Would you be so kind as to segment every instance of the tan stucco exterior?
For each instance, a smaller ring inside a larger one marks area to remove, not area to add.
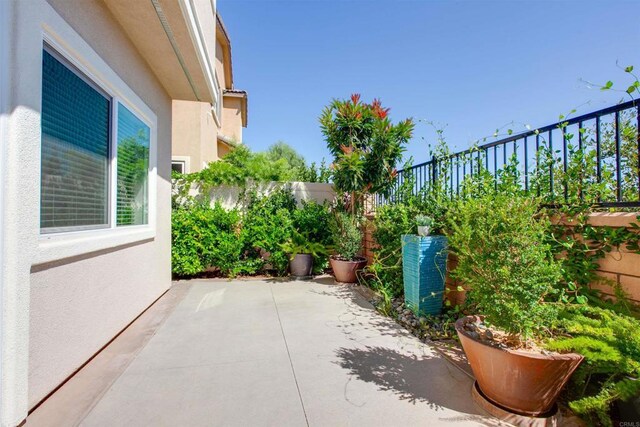
[[[185,168],[184,172],[189,173],[200,171],[209,163],[220,159],[232,149],[234,145],[242,143],[242,128],[247,126],[247,95],[245,91],[234,90],[231,57],[231,45],[225,28],[218,15],[215,39],[215,70],[217,82],[220,87],[220,114],[216,113],[216,107],[208,102],[174,101],[173,106],[173,113],[174,117],[172,159],[183,164]]]
[[[211,109],[211,104],[202,102],[174,100],[173,104],[172,153],[176,156],[182,156],[189,159],[189,172],[199,171],[210,162],[219,159],[216,137],[219,129]]]
[[[222,112],[222,126],[221,133],[225,136],[237,142],[242,142],[243,117],[243,103],[247,101],[241,97],[234,96],[230,94],[225,94],[223,98],[224,102]]]
[[[142,2],[151,7],[151,2],[99,0],[31,0],[0,2],[0,23],[11,22],[0,27],[0,76],[0,171],[1,175],[0,219],[2,226],[0,237],[0,382],[1,390],[0,425],[13,426],[21,423],[32,408],[79,368],[169,288],[171,283],[171,175],[172,99],[179,95],[196,102],[198,98],[190,86],[186,88],[184,69],[175,66],[175,51],[166,51],[166,62],[152,58],[154,53],[138,30],[154,34],[154,42],[161,51],[168,44],[164,30],[154,25],[159,21]],[[56,47],[68,54],[92,80],[109,86],[122,100],[131,99],[152,119],[149,190],[150,219],[147,225],[46,235],[40,233],[40,185],[42,70],[43,37],[56,43]],[[195,67],[196,52],[191,52],[183,34],[186,28],[185,7],[194,3],[213,22],[215,2],[208,0],[161,0],[181,47],[189,72],[198,92],[207,100],[211,99],[206,69]],[[134,22],[132,8],[141,13]]]

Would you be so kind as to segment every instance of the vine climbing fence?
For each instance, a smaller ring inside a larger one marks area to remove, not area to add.
[[[502,171],[508,167],[517,168],[521,185],[524,190],[538,193],[548,204],[560,204],[578,201],[586,201],[600,207],[621,208],[640,208],[640,140],[638,130],[640,126],[640,102],[633,100],[572,118],[564,118],[559,122],[483,144],[461,152],[439,156],[433,156],[430,160],[399,171],[394,185],[386,195],[377,194],[373,204],[378,205],[399,202],[407,193],[407,186],[413,195],[418,196],[427,192],[437,184],[442,189],[453,197],[463,192],[466,179],[480,173],[493,178],[497,186]]]

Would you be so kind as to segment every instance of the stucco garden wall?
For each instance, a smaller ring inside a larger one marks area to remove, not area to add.
[[[287,185],[291,187],[294,197],[299,205],[304,201],[315,201],[319,203],[330,203],[335,199],[335,194],[332,184],[322,183],[293,182],[288,183],[268,182],[270,183],[258,184],[254,187],[260,195],[267,195],[277,189]],[[210,193],[211,204],[220,203],[225,209],[232,209],[238,206],[238,202],[244,190],[239,187],[223,185],[213,188]]]
[[[599,261],[599,274],[605,278],[620,285],[623,291],[628,294],[631,300],[640,305],[640,254],[630,252],[622,246],[619,250],[610,252],[605,258]],[[635,221],[638,213],[597,213],[591,215],[589,221],[591,225],[598,226],[623,227],[629,228],[631,223]],[[600,289],[606,296],[612,296],[614,293],[612,287],[606,283],[592,284],[594,288]]]

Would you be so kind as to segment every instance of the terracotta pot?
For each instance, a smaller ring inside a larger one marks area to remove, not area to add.
[[[346,283],[357,283],[357,277],[356,272],[363,269],[366,266],[367,262],[365,258],[360,258],[354,261],[346,261],[333,258],[335,257],[330,257],[330,264],[336,281]]]
[[[311,275],[313,266],[313,256],[310,254],[298,254],[289,262],[290,271],[291,275],[297,277],[307,277]]]
[[[521,350],[501,349],[479,341],[469,336],[463,325],[468,322],[474,322],[478,317],[468,316],[457,321],[455,325],[459,337],[481,391],[486,398],[497,405],[518,414],[538,417],[551,411],[560,392],[584,357],[578,354],[557,354],[547,355]]]

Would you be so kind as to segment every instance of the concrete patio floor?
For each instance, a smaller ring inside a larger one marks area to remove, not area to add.
[[[312,282],[259,280],[251,281],[199,280],[178,283],[120,336],[29,416],[26,425],[153,426],[376,426],[501,425],[473,405],[470,393],[472,380],[429,346],[422,343],[391,320],[379,315],[363,297],[351,288],[326,279]]]

